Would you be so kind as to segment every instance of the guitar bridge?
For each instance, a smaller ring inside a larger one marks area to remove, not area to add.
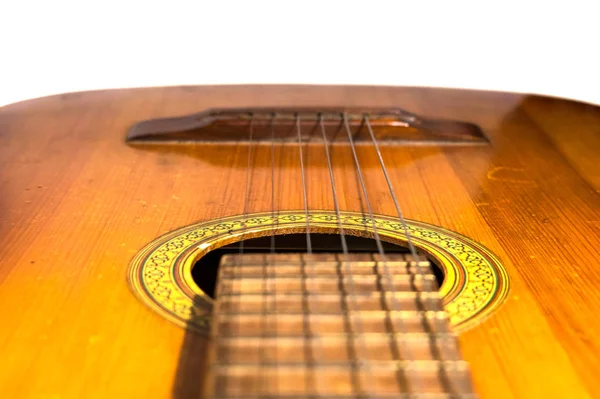
[[[340,109],[326,108],[304,109],[272,108],[248,108],[246,109],[221,109],[209,110],[186,116],[148,120],[137,123],[128,131],[126,139],[130,144],[147,142],[160,143],[187,142],[229,144],[266,141],[298,143],[299,137],[301,142],[322,142],[323,132],[331,143],[348,143],[348,136],[344,130],[349,129],[356,144],[370,144],[372,140],[369,131],[369,127],[380,145],[426,144],[449,145],[488,144],[489,140],[477,125],[466,122],[446,120],[427,119],[400,109]]]

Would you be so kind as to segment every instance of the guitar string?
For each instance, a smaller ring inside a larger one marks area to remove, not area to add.
[[[251,167],[253,142],[254,124],[254,114],[250,114],[250,119],[248,129],[248,145],[245,184],[245,189],[241,224],[242,232],[239,243],[239,247],[238,256],[234,263],[234,267],[232,280],[235,281],[240,277],[238,271],[242,269],[243,266],[244,242],[247,226],[248,210],[251,176]],[[242,296],[238,295],[237,306],[232,309],[241,309]],[[232,282],[228,290],[231,295],[234,289],[234,284]],[[236,334],[239,330],[239,325],[236,324]],[[237,296],[233,295],[231,300],[234,301]]]
[[[265,282],[268,290],[272,284],[273,291],[271,296],[267,290],[262,290],[266,295],[267,300],[263,302],[265,304],[264,309],[267,314],[269,306],[268,298],[272,299],[271,307],[276,310],[273,312],[276,326],[277,320],[276,322],[277,313],[276,311],[277,285],[275,270],[275,234],[271,234],[270,240],[271,266],[271,271],[265,270]],[[270,126],[271,138],[270,142],[271,160],[271,216],[274,227],[274,231],[276,231],[279,223],[275,215],[275,143],[275,129],[274,125],[275,121],[275,114],[273,114],[271,120]],[[267,382],[274,379],[275,391],[277,393],[279,389],[278,383],[278,379],[265,378],[264,381]],[[275,344],[273,349],[275,359],[277,359],[277,344]],[[264,350],[260,352],[264,358],[266,352]],[[263,325],[263,334],[267,334],[266,329]],[[270,397],[270,388],[269,391],[267,397]],[[274,373],[278,373],[276,369]],[[263,317],[268,317],[265,314]],[[264,337],[266,341],[266,336]]]
[[[365,115],[363,118],[379,160],[380,166],[387,183],[396,211],[400,220],[409,249],[413,258],[414,266],[421,279],[422,284],[424,284],[424,275],[423,271],[419,265],[419,256],[409,234],[408,227],[402,211],[399,204],[398,200],[386,167],[377,141],[372,128],[368,115]],[[429,296],[429,303],[431,306],[431,296]],[[422,305],[422,298],[418,298],[415,300],[420,300]]]
[[[371,223],[379,255],[384,266],[384,274],[386,277],[389,289],[391,292],[391,301],[397,306],[392,306],[393,309],[401,312],[403,310],[398,305],[396,295],[396,290],[388,267],[387,260],[380,236],[377,228],[369,196],[366,187],[360,164],[348,120],[347,114],[343,112],[343,122],[348,138],[360,184]],[[399,336],[399,340],[404,348],[404,352],[409,359],[414,359],[412,352],[407,344],[405,339],[406,331],[402,317],[401,315],[398,319],[400,326],[401,333],[394,333],[390,331],[397,348],[396,334]],[[403,375],[402,379],[408,384],[408,381],[405,370],[401,367],[399,370]],[[390,324],[395,332],[394,320],[390,314]],[[405,395],[408,397],[408,393]]]
[[[301,170],[303,192],[304,208],[305,212],[306,224],[306,236],[307,250],[308,254],[312,254],[312,246],[310,232],[310,227],[308,209],[307,184],[306,184],[305,171],[303,157],[301,133],[300,122],[300,118],[299,114],[296,114],[296,127],[298,143],[299,154]]]
[[[404,217],[401,211],[384,163],[379,147],[375,138],[368,117],[365,117],[365,122],[375,148],[385,177],[397,211],[404,228],[404,231],[412,254],[415,260],[418,259],[415,248],[410,238]],[[372,210],[362,175],[353,140],[350,131],[346,113],[343,114],[345,129],[348,135],[354,159],[362,189],[372,222],[378,250],[383,259],[385,259],[385,255],[377,229],[374,220]],[[252,115],[249,125],[249,135],[247,159],[247,164],[243,213],[243,220],[242,224],[243,228],[247,227],[248,208],[251,176],[250,177],[253,142],[254,120],[254,115]],[[332,187],[340,231],[344,256],[347,257],[348,249],[343,228],[341,221],[339,207],[329,152],[329,146],[325,134],[324,139]],[[301,144],[301,138],[299,126],[299,117],[296,122],[299,138],[299,148],[304,194],[305,213],[307,224],[307,246],[312,251],[312,247],[310,239],[308,216],[308,206],[305,177]],[[274,130],[272,130],[271,141],[271,146],[272,182],[274,181]],[[239,249],[240,255],[244,254],[244,237],[246,233],[243,229]],[[274,183],[272,183],[272,217],[274,216]],[[384,262],[388,284],[391,277],[387,268],[387,262]],[[271,237],[271,253],[274,253],[274,236]],[[324,127],[321,115],[319,120],[320,126],[324,135]],[[243,266],[243,257],[240,256],[237,266]],[[389,284],[392,289],[394,289],[393,284]],[[419,267],[417,271],[422,272]],[[395,294],[392,299],[395,301]]]
[[[296,122],[295,124],[297,136],[302,179],[303,195],[305,211],[306,227],[306,234],[307,250],[308,254],[312,254],[312,244],[310,234],[310,229],[308,207],[308,199],[306,181],[305,176],[303,155],[302,148],[302,137],[299,114],[296,114]],[[312,344],[316,341],[315,345],[318,352],[322,355],[326,352],[323,349],[323,344],[321,340],[321,336],[317,334],[316,339],[311,335],[311,339],[314,341],[310,341],[312,350]],[[303,279],[303,287],[306,292],[306,268],[307,262],[301,257],[301,267],[304,268]],[[304,330],[310,330],[310,315],[309,317],[309,321],[304,320]],[[304,303],[305,314],[308,314],[306,301],[310,300],[308,296],[302,299]],[[308,355],[305,351],[306,361],[309,362]],[[310,378],[309,372],[306,379]],[[313,359],[314,361],[314,353],[312,353]],[[315,387],[315,393],[318,391]]]
[[[248,130],[248,140],[247,163],[245,184],[245,188],[243,208],[242,228],[242,232],[239,244],[239,256],[235,263],[236,269],[234,273],[234,278],[237,278],[237,270],[240,270],[243,265],[243,260],[244,246],[244,241],[247,227],[248,207],[250,191],[251,173],[252,150],[253,144],[254,120],[254,114],[250,114],[250,118]],[[233,285],[232,284],[229,291],[233,291]]]
[[[344,125],[350,141],[351,147],[359,178],[373,227],[377,245],[380,255],[384,261],[384,265],[388,279],[391,279],[388,271],[383,248],[374,220],[372,210],[362,175],[353,140],[350,131],[346,114],[344,112]],[[248,210],[250,183],[250,177],[252,153],[254,120],[253,114],[249,124],[249,136],[247,160],[244,207],[243,211],[244,219],[243,226],[245,229]],[[322,116],[319,121],[323,133],[332,187],[340,231],[344,255],[347,261],[348,249],[341,220],[335,185],[327,141],[324,131]],[[416,252],[408,234],[404,218],[401,212],[378,146],[367,118],[366,123],[377,153],[398,213],[405,228],[405,232],[411,251],[416,260]],[[312,248],[310,237],[308,215],[308,206],[306,186],[301,143],[301,136],[299,118],[297,117],[296,121],[302,177],[305,214],[307,225],[307,247],[312,253]],[[272,209],[272,219],[274,215],[274,129],[272,129],[271,140],[272,191],[271,195]],[[243,231],[239,249],[240,255],[244,253],[244,241],[245,231]],[[271,238],[271,253],[274,253],[274,235]],[[238,266],[243,266],[243,257],[240,257],[240,262]],[[395,289],[391,283],[390,288]]]
[[[271,205],[272,209],[271,213],[271,217],[275,226],[274,230],[276,231],[279,223],[278,218],[275,217],[275,143],[275,127],[274,129],[275,114],[273,114],[270,125],[271,135],[271,141],[270,145],[271,153]],[[270,249],[271,255],[275,255],[275,234],[272,234],[270,238]]]
[[[353,303],[353,307],[356,312],[356,328],[357,332],[355,338],[351,336],[352,321],[349,322],[349,339],[356,339],[356,342],[360,348],[363,355],[367,353],[365,338],[363,334],[364,330],[360,316],[360,312],[356,298],[357,293],[355,292],[354,280],[349,258],[349,252],[342,220],[337,193],[330,152],[329,151],[329,143],[326,133],[322,116],[320,113],[319,118],[319,123],[322,135],[328,167],[335,210],[342,248],[345,267],[351,293],[346,292],[346,299],[350,298]],[[373,374],[369,360],[361,361],[355,352],[354,355],[354,361],[365,362],[368,374]],[[353,383],[355,391],[360,386],[360,382],[356,380],[356,376],[353,372],[354,379]],[[353,346],[349,344],[348,351],[349,358],[352,356]],[[349,318],[349,313],[347,308],[346,310],[347,318]],[[361,359],[368,359],[364,355]]]
[[[244,251],[244,239],[246,232],[247,225],[248,207],[250,187],[250,180],[252,147],[253,141],[254,119],[254,114],[251,114],[251,118],[249,122],[249,133],[247,159],[247,164],[245,185],[245,189],[243,209],[243,219],[242,225],[243,227],[241,239],[239,247],[239,254],[242,255]],[[243,262],[243,258],[241,255],[239,258],[241,262]]]
[[[407,224],[397,198],[377,141],[372,128],[368,115],[364,115],[363,119],[378,157],[381,168],[385,178],[399,218],[401,222],[404,232],[413,260],[413,264],[421,280],[421,284],[425,285],[425,274],[419,264],[419,256],[409,234]],[[424,328],[425,333],[429,336],[431,341],[430,346],[432,351],[432,355],[439,361],[441,366],[440,377],[447,388],[451,386],[448,373],[441,361],[441,352],[437,341],[429,325],[425,323]],[[425,311],[420,293],[416,292],[416,287],[414,283],[414,275],[411,275],[411,284],[416,294],[415,302],[416,306],[421,308],[420,311]],[[432,302],[432,296],[428,295],[429,302],[430,307]],[[408,264],[410,269],[411,262]]]
[[[305,258],[300,257],[301,263],[303,283],[303,288],[304,292],[301,293],[304,311],[303,316],[303,327],[306,341],[306,335],[310,336],[309,344],[311,350],[305,349],[305,355],[307,364],[312,360],[314,365],[315,357],[314,351],[318,352],[322,356],[326,353],[323,349],[323,344],[320,335],[312,335],[310,332],[310,311],[308,302],[310,299],[306,285],[307,274],[306,269],[308,262]],[[306,238],[307,242],[307,252],[312,255],[312,244],[309,232],[308,194],[306,184],[303,160],[302,143],[302,135],[299,116],[297,113],[295,127],[299,149],[299,153],[302,177],[303,195],[304,200],[307,234]],[[314,370],[312,375],[307,372],[306,377],[307,385],[310,384],[309,380],[314,377]],[[314,393],[309,394],[311,397],[318,393],[315,386]],[[308,315],[308,320],[305,319]]]
[[[407,224],[399,205],[392,183],[390,179],[378,144],[372,129],[368,115],[365,115],[363,118],[375,149],[380,163],[381,169],[385,177],[388,187],[390,193],[392,198],[398,215],[400,219],[407,242],[414,261],[417,262],[418,260],[418,255],[415,247],[412,241],[409,233]]]

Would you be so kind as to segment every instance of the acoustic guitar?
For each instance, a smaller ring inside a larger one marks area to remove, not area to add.
[[[0,107],[0,397],[7,398],[394,398],[600,398],[600,293],[600,109],[596,106],[549,97],[493,92],[422,88],[315,86],[209,86],[130,89],[63,94]]]

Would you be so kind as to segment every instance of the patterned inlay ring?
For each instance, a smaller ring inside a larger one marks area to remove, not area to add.
[[[154,240],[141,250],[131,262],[128,277],[134,293],[146,304],[163,316],[178,324],[208,334],[213,299],[203,292],[193,280],[191,270],[195,262],[208,252],[228,244],[245,239],[276,234],[300,233],[306,231],[306,214],[297,211],[283,212],[277,214],[263,213],[229,217],[195,224],[176,230]],[[507,273],[498,258],[483,246],[457,233],[432,225],[407,219],[407,230],[414,245],[428,254],[443,271],[444,281],[440,289],[445,308],[455,331],[463,331],[481,322],[502,304],[508,293],[509,283]],[[405,230],[397,218],[375,215],[375,226],[382,240],[403,245],[406,240]],[[342,224],[347,234],[370,237],[374,234],[371,219],[359,213],[341,212]],[[311,232],[337,232],[338,222],[336,213],[328,211],[311,211],[308,216]]]

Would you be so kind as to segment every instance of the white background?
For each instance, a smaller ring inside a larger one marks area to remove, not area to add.
[[[107,88],[190,84],[274,83],[308,83],[440,86],[538,93],[577,99],[600,104],[600,17],[600,2],[552,1],[480,1],[474,2],[382,1],[216,1],[78,1],[50,0],[42,1],[0,0],[0,105],[56,93]]]

